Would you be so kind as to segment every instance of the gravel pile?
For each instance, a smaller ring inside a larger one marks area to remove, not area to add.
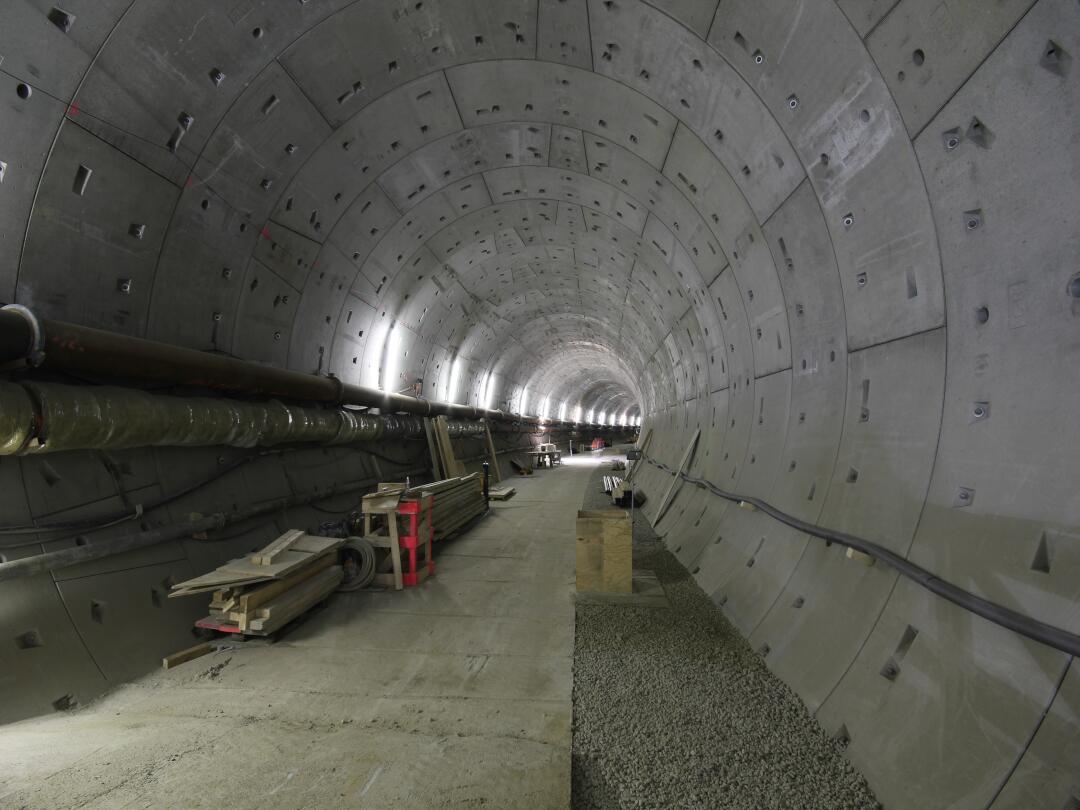
[[[586,604],[577,606],[574,662],[572,806],[578,810],[620,808],[823,808],[879,808],[869,787],[806,709],[797,696],[770,671],[641,518],[634,525],[634,568],[653,570],[665,589],[672,609]],[[601,468],[587,488],[583,509],[610,507],[610,499],[601,492]]]

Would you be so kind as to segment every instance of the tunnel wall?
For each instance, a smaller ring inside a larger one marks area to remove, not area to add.
[[[536,414],[545,400],[596,414],[644,415],[652,455],[674,468],[699,429],[690,471],[730,490],[761,497],[797,517],[869,538],[965,588],[1070,630],[1077,629],[1077,459],[1071,405],[1077,401],[1076,72],[1080,7],[1066,0],[898,0],[505,0],[220,2],[12,0],[0,38],[0,296],[51,317],[392,389],[419,385],[424,395]],[[967,614],[891,573],[685,485],[657,527],[700,583],[846,749],[886,806],[1020,807],[1076,804],[1077,670],[1067,658]],[[90,454],[57,460],[49,475],[0,459],[14,523],[114,496]],[[197,475],[212,453],[171,456],[131,452],[141,486],[163,486],[165,474]],[[44,582],[14,602],[64,620],[57,583]],[[160,561],[140,563],[138,580],[112,582],[133,613]],[[283,485],[281,469],[247,483],[252,498],[269,497]],[[671,480],[646,467],[640,473],[654,505]],[[79,648],[68,630],[55,648]]]
[[[882,21],[865,18],[867,55],[835,38],[829,50],[814,46],[835,25],[768,17],[758,4],[723,4],[730,14],[713,26],[708,40],[752,77],[734,31],[782,62],[755,80],[778,107],[788,92],[799,96],[792,116],[777,115],[810,169],[808,178],[763,221],[792,335],[791,368],[751,374],[709,395],[648,415],[652,456],[676,469],[696,429],[703,431],[688,471],[733,492],[757,497],[800,519],[872,540],[974,593],[1074,632],[1078,625],[1076,564],[1078,502],[1071,486],[1077,464],[1066,402],[1076,402],[1076,376],[1063,368],[1074,354],[1079,303],[1068,291],[1075,274],[1076,225],[1058,228],[1077,186],[1061,172],[1075,156],[1076,93],[1046,57],[1053,47],[1074,50],[1059,27],[1080,20],[1073,4],[969,4],[966,9],[985,29],[965,26],[941,5],[901,3]],[[776,673],[791,685],[865,775],[886,807],[1067,807],[1076,802],[1077,670],[1070,657],[1025,639],[942,600],[886,567],[848,558],[843,550],[685,483],[656,527],[670,547]],[[840,132],[804,124],[805,103],[832,105],[825,118],[870,116],[877,148],[862,184],[834,168]],[[672,477],[646,465],[639,474],[655,510]],[[736,321],[727,339],[753,344],[752,317]],[[730,284],[724,302],[747,298],[747,288]],[[917,45],[924,63],[911,61]]]
[[[261,547],[287,529],[298,528],[318,532],[322,523],[337,522],[360,507],[360,494],[342,494],[305,506],[295,507],[213,533],[207,538],[165,543],[29,577],[7,580],[0,587],[0,628],[6,641],[0,652],[0,723],[84,705],[101,693],[157,666],[162,657],[194,644],[193,622],[206,614],[206,598],[168,599],[171,586]],[[335,485],[369,482],[372,492],[377,482],[431,480],[431,458],[425,440],[385,440],[360,446],[305,449],[170,448],[85,452],[72,451],[26,458],[0,457],[0,510],[6,526],[75,521],[104,522],[105,517],[132,512],[137,504],[146,508],[143,517],[103,529],[0,536],[0,562],[88,543],[92,545],[119,535],[296,494],[318,493]],[[492,439],[503,476],[512,477],[509,458],[521,456],[541,440],[567,444],[563,433],[523,433],[495,430]],[[454,438],[455,452],[470,472],[479,472],[489,455],[486,439]],[[172,497],[203,481],[196,491]]]

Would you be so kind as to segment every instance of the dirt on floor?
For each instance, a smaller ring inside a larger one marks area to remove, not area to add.
[[[830,739],[793,691],[775,676],[677,560],[664,547],[640,512],[634,526],[633,568],[653,571],[663,586],[670,608],[578,603],[574,657],[572,806],[577,810],[628,808],[796,808],[800,810],[880,807],[867,783],[844,757],[839,743]],[[612,505],[600,482],[606,466],[597,469],[586,492],[583,509],[598,509]]]

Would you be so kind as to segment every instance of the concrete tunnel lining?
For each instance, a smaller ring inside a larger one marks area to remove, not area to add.
[[[1064,0],[938,5],[927,0],[807,0],[796,8],[778,0],[528,0],[184,5],[155,0],[65,3],[66,31],[40,3],[15,0],[0,45],[0,297],[49,317],[396,391],[421,383],[423,396],[552,417],[638,418],[655,459],[675,469],[696,430],[702,434],[687,473],[765,501],[804,521],[869,539],[967,590],[1066,630],[1080,632],[1075,438],[1077,266],[1075,147],[1080,8]],[[1058,807],[1080,800],[1075,755],[1079,675],[1071,658],[966,613],[881,566],[865,567],[809,536],[684,484],[656,528],[691,574],[830,732],[847,736],[849,756],[887,806]],[[51,656],[79,649],[49,692],[91,695],[124,678],[67,613],[98,587],[142,594],[175,563],[207,565],[206,553],[179,544],[71,579],[5,586],[0,605],[33,605]],[[0,462],[3,522],[102,513],[121,497],[89,453]],[[125,483],[135,492],[165,492],[216,463],[210,451],[171,449],[127,453]],[[277,497],[292,483],[260,467],[244,484],[251,499]],[[15,646],[2,654],[21,679],[4,694],[14,717],[27,674]],[[645,466],[641,485],[660,495],[670,476]],[[324,474],[364,466],[341,452]]]

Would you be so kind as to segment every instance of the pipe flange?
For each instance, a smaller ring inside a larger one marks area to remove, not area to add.
[[[35,314],[25,306],[17,304],[8,304],[0,308],[0,311],[11,311],[17,313],[29,324],[31,331],[31,346],[23,359],[0,367],[0,369],[5,370],[27,366],[32,367],[39,367],[45,360],[43,331],[39,320]]]
[[[345,385],[342,380],[332,373],[328,373],[327,378],[333,382],[335,390],[334,404],[340,406],[344,404],[345,396]]]

